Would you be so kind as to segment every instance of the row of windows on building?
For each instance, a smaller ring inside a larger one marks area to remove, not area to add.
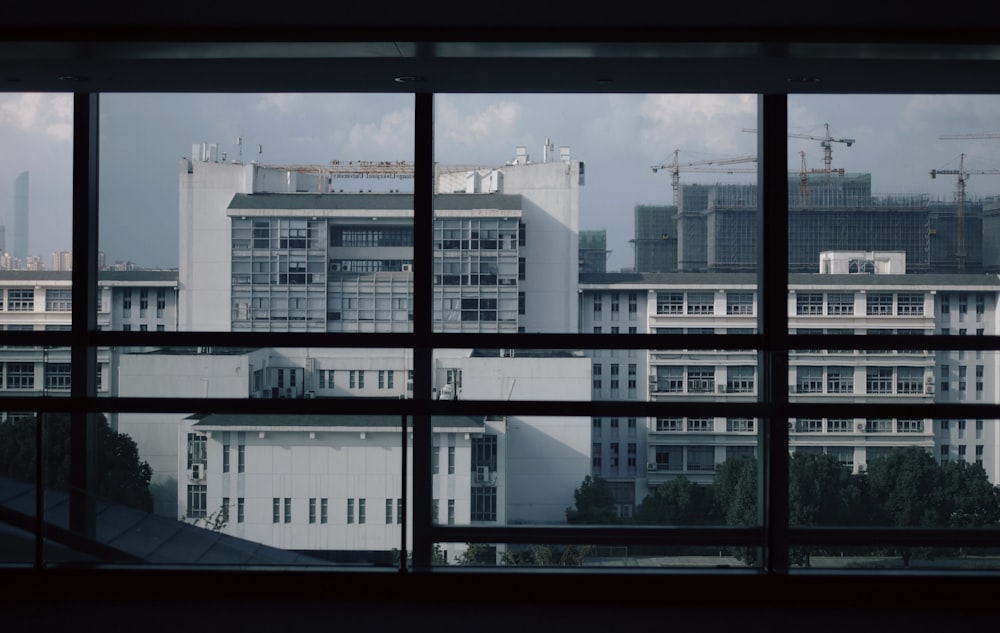
[[[924,315],[924,293],[916,292],[869,292],[864,295],[864,308],[866,316],[920,316]],[[796,297],[796,314],[808,316],[819,315],[848,316],[855,315],[855,292],[797,292]]]
[[[223,497],[218,517],[210,517],[207,505],[207,484],[192,484],[187,487],[188,518],[217,518],[223,523],[229,523],[231,518],[232,498]],[[304,517],[309,524],[329,524],[329,499],[312,497],[307,500],[307,513]],[[367,499],[361,498],[346,498],[345,519],[346,524],[366,524],[368,520],[367,511]],[[272,502],[272,524],[293,523],[293,499],[289,497],[273,497]],[[403,515],[402,499],[384,499],[385,524],[402,523]],[[237,497],[235,506],[237,523],[244,523],[246,519],[246,502],[244,497]]]
[[[733,393],[753,393],[755,386],[755,368],[751,366],[731,366],[726,368],[726,381],[724,385],[716,385],[716,366],[655,366],[655,374],[651,381],[654,391],[660,393],[712,393],[716,392]]]
[[[36,389],[36,369],[38,365],[33,362],[7,362],[2,364],[3,380],[4,388],[14,390]],[[71,386],[71,376],[70,363],[54,363],[50,362],[41,365],[44,377],[44,388],[55,390],[69,390]]]
[[[715,292],[657,292],[656,299],[656,315],[715,315]],[[754,296],[752,292],[726,292],[726,315],[753,315]]]
[[[621,384],[621,364],[617,363],[609,363],[608,370],[609,386],[612,391],[619,389]],[[626,366],[627,375],[626,373],[625,383],[628,390],[633,391],[637,389],[637,364],[629,362]],[[604,371],[602,363],[594,363],[592,367],[592,388],[596,390],[603,388]]]
[[[608,466],[611,469],[619,469],[621,464],[620,453],[620,444],[617,442],[611,442],[607,445],[609,449],[608,453],[609,457]],[[592,443],[592,465],[595,472],[598,472],[603,466],[602,452],[600,443]],[[626,446],[627,453],[626,464],[629,469],[635,469],[637,462],[637,444],[629,442]]]
[[[608,296],[609,302],[610,321],[616,321],[620,319],[622,293],[612,293]],[[628,320],[633,321],[637,319],[638,315],[638,292],[630,292],[626,294],[627,306]],[[602,320],[604,311],[604,296],[600,294],[596,294],[593,299],[593,320],[598,321]]]
[[[149,289],[138,289],[138,306],[140,319],[149,317],[150,294]],[[122,290],[122,318],[132,318],[133,294],[133,290],[127,288]],[[166,308],[166,289],[158,288],[155,294],[155,314],[156,318],[163,318]]]
[[[396,372],[404,370],[346,370],[316,369],[317,389],[334,389],[338,384],[337,373],[341,375],[340,381],[344,380],[342,375],[347,374],[346,388],[351,389],[366,389],[366,371],[369,376],[376,374],[377,389],[394,389],[396,382]],[[412,383],[412,370],[407,370],[409,374]]]
[[[496,492],[494,488],[473,487],[471,521],[496,521]],[[207,503],[207,486],[203,484],[188,485],[188,518],[210,518]],[[366,498],[347,498],[344,520],[346,524],[368,524],[368,506]],[[329,524],[329,498],[308,498],[306,519],[309,524]],[[293,497],[273,497],[272,502],[272,524],[293,523]],[[402,499],[384,499],[384,525],[401,524],[404,516]],[[223,496],[219,519],[224,523],[229,523],[232,505],[231,498]],[[236,523],[246,522],[246,504],[244,496],[236,499]],[[455,525],[455,500],[447,500],[447,524]],[[432,501],[432,515],[437,523],[440,507],[438,498]]]
[[[654,461],[647,465],[648,471],[714,471],[716,467],[716,447],[712,445],[658,445],[653,447]],[[747,457],[755,457],[756,451],[755,446],[725,446],[725,460],[736,459]]]
[[[5,310],[11,312],[33,312],[35,308],[35,288],[9,288],[0,290],[0,310]],[[45,289],[45,312],[70,312],[72,308],[72,289],[53,289]]]

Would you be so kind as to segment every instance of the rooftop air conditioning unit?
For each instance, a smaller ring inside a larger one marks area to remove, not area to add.
[[[654,462],[651,462],[647,463],[647,471],[655,471],[659,468],[657,468],[657,464]]]
[[[790,431],[794,431],[795,425],[793,422],[788,422],[788,430]]]
[[[717,384],[717,393],[723,394],[727,392],[727,390],[726,385],[719,384],[718,386]]]
[[[192,465],[191,476],[192,480],[203,480],[205,477],[205,463],[196,463]]]
[[[866,428],[866,427],[865,423],[858,423],[856,426],[857,431],[860,432],[864,432]]]
[[[402,271],[405,272],[412,272],[412,264],[403,264],[402,267]]]

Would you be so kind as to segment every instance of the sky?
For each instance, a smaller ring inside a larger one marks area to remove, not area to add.
[[[177,213],[180,158],[190,155],[192,142],[216,142],[230,160],[238,157],[237,137],[244,138],[243,159],[286,164],[322,164],[334,160],[413,161],[413,99],[410,95],[347,94],[327,95],[261,94],[106,94],[100,98],[100,246],[110,262],[130,260],[148,268],[177,266]],[[515,147],[525,145],[533,161],[540,161],[545,138],[586,163],[586,184],[581,190],[581,229],[607,229],[610,271],[632,266],[633,207],[637,204],[672,204],[669,172],[653,173],[651,166],[669,163],[678,149],[681,163],[756,154],[756,135],[742,130],[756,127],[756,95],[547,95],[438,95],[435,104],[435,158],[439,163],[501,165],[514,157]],[[954,199],[956,176],[929,177],[930,169],[956,169],[964,152],[969,197],[1000,195],[1000,175],[974,171],[1000,171],[1000,140],[940,140],[940,134],[1000,132],[1000,97],[929,95],[805,95],[789,97],[789,133],[822,138],[827,123],[833,138],[854,138],[855,144],[833,143],[833,168],[872,173],[875,194],[925,194],[944,200]],[[0,222],[6,224],[9,251],[14,180],[21,171],[30,171],[30,250],[51,265],[51,252],[70,249],[72,99],[71,95],[0,93]],[[788,168],[797,172],[804,149],[808,168],[822,168],[823,156],[819,141],[789,137]],[[753,174],[722,174],[681,171],[681,183],[752,182]]]

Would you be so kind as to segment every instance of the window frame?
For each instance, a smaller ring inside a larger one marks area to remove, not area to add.
[[[759,231],[758,317],[758,400],[749,407],[760,420],[761,439],[759,468],[770,475],[771,486],[762,498],[762,529],[730,529],[716,536],[727,545],[755,544],[767,550],[764,566],[769,573],[789,571],[788,546],[813,538],[836,538],[820,531],[810,536],[788,527],[787,496],[778,492],[787,479],[788,433],[784,422],[793,411],[821,411],[824,406],[800,402],[790,408],[787,385],[788,350],[797,348],[794,337],[788,333],[787,295],[787,218]],[[74,274],[72,318],[72,404],[62,405],[81,421],[106,409],[109,403],[120,410],[156,405],[157,398],[128,404],[113,398],[97,402],[91,361],[98,346],[140,344],[153,333],[127,332],[99,332],[92,324],[97,308],[95,265],[97,261],[96,218],[98,93],[79,92],[74,97],[74,160],[76,167],[73,214]],[[408,408],[393,401],[383,407],[413,419],[413,501],[406,508],[413,518],[413,569],[429,569],[434,542],[465,542],[477,533],[461,526],[438,526],[430,511],[430,483],[419,475],[430,473],[430,414],[447,414],[451,405],[431,398],[429,371],[415,371],[413,400]],[[786,138],[788,107],[786,94],[763,94],[758,96],[761,130],[761,181],[765,207],[787,208]],[[409,341],[416,368],[430,368],[433,348],[470,347],[477,339],[475,334],[436,341],[431,328],[431,281],[428,275],[414,289],[414,334],[397,337],[371,336],[373,343]],[[433,160],[433,93],[416,93],[415,158],[417,175],[430,176]],[[525,335],[512,342],[513,346],[528,349],[558,345],[566,349],[618,349],[622,340],[604,342],[587,333],[557,337]],[[231,346],[264,342],[268,345],[317,345],[314,340],[292,335],[228,333],[217,338]],[[415,267],[430,270],[431,244],[430,223],[414,234]],[[638,540],[653,543],[669,538],[678,543],[701,542],[690,530],[650,530]],[[429,176],[414,192],[415,215],[429,217],[433,207]],[[542,534],[530,527],[509,527],[480,534],[521,539]],[[587,543],[599,532],[582,530],[575,536],[569,531],[551,531],[559,541]],[[894,543],[893,536],[873,530],[858,532],[856,542]],[[89,462],[86,432],[72,436],[71,453]],[[328,347],[357,347],[357,337],[329,336],[317,343]],[[663,404],[650,400],[628,410],[656,418],[656,412],[666,410]],[[726,341],[725,336],[713,335],[715,349],[746,349],[745,341]],[[173,344],[203,340],[203,333],[170,333]],[[238,412],[253,411],[247,402],[215,402],[219,408]],[[947,350],[947,343],[933,334],[921,342],[924,348]],[[307,401],[283,403],[293,412],[309,412],[316,404]],[[882,410],[875,404],[854,404],[861,416]],[[613,415],[609,404],[587,403],[599,415]],[[932,412],[949,408],[921,404],[927,418],[946,417]],[[470,406],[470,410],[488,410],[506,403],[485,402]],[[379,407],[343,401],[348,408],[369,412]],[[814,347],[822,347],[820,334],[802,337]],[[46,408],[53,406],[47,397],[25,398]],[[999,349],[995,340],[979,342],[983,349]],[[566,409],[583,413],[586,408],[570,404]],[[327,504],[322,500],[323,524]],[[244,443],[237,444],[242,457]],[[979,410],[970,407],[968,416]]]

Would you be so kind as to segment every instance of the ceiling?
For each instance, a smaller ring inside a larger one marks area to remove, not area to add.
[[[448,0],[431,5],[393,0],[379,4],[287,5],[248,0],[238,4],[189,6],[163,2],[144,2],[142,15],[94,9],[79,2],[25,3],[6,9],[0,29],[0,83],[7,91],[146,91],[611,92],[995,92],[991,79],[1000,69],[1000,17],[965,6],[962,11],[917,11],[911,3],[885,2],[873,7],[853,0],[787,9],[779,15],[737,2],[646,5],[628,0],[593,8],[558,2],[543,7],[518,3],[476,5]]]

